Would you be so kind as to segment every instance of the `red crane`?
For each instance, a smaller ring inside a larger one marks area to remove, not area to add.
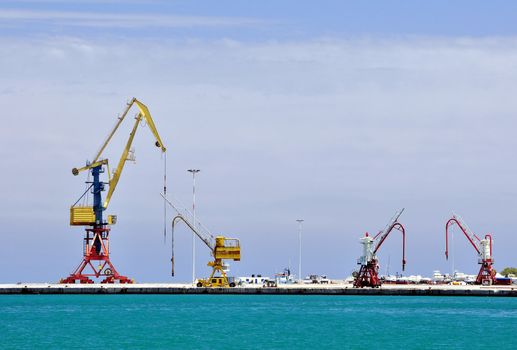
[[[373,237],[372,237],[367,233],[360,240],[363,245],[363,255],[358,259],[357,264],[361,266],[359,272],[356,274],[354,282],[354,287],[380,287],[381,283],[378,274],[379,265],[378,264],[377,252],[393,229],[399,230],[402,234],[402,270],[404,271],[406,262],[405,257],[405,228],[397,221],[404,210],[402,207],[391,219],[383,230]]]
[[[485,235],[484,239],[481,239],[473,233],[460,216],[453,214],[452,218],[447,221],[446,226],[446,245],[445,256],[448,261],[448,238],[449,228],[455,225],[457,225],[474,248],[478,255],[478,262],[481,266],[475,282],[476,284],[491,285],[496,283],[496,273],[492,266],[494,262],[492,256],[492,237],[489,233]]]

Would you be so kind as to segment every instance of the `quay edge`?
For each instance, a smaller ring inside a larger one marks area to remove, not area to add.
[[[89,285],[69,284],[23,283],[21,284],[0,284],[0,295],[15,294],[196,294],[259,295],[375,295],[398,296],[481,296],[504,297],[517,297],[517,286],[456,286],[434,285],[412,286],[383,286],[379,288],[355,288],[350,285],[312,286],[294,286],[269,288],[261,287],[211,288],[198,288],[190,285],[149,283],[141,284],[93,284]]]

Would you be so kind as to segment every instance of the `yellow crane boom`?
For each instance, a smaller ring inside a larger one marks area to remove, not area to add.
[[[127,106],[121,116],[119,117],[117,122],[112,130],[108,135],[105,141],[102,145],[92,162],[93,164],[98,160],[120,125],[133,105],[136,104],[140,110],[140,114],[144,117],[152,132],[156,139],[156,146],[161,148],[162,152],[166,152],[166,148],[164,147],[155,125],[147,106],[142,103],[133,97],[127,104]]]
[[[97,153],[91,163],[83,167],[71,169],[73,174],[77,175],[81,172],[95,167],[101,165],[105,165],[108,167],[109,189],[102,207],[106,210],[116,188],[122,172],[124,168],[126,161],[129,160],[128,155],[130,151],[132,143],[138,127],[142,119],[146,122],[154,136],[156,141],[155,145],[160,148],[162,152],[166,152],[166,149],[161,139],[147,106],[133,97],[128,103],[122,114]],[[140,111],[135,118],[135,122],[131,132],[113,175],[110,174],[109,169],[108,159],[100,159],[104,151],[131,108],[135,103]]]

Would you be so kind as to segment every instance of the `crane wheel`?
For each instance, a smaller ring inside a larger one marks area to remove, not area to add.
[[[109,268],[108,268],[104,270],[104,274],[108,276],[112,275],[113,273],[111,269]]]
[[[197,287],[202,287],[203,286],[201,282],[198,282],[197,285]]]
[[[233,288],[237,285],[233,282],[232,282],[228,285],[232,288]]]

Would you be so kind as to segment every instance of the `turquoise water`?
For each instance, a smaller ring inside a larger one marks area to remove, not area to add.
[[[406,349],[445,348],[449,349],[480,348],[517,349],[517,298],[444,297],[338,296],[274,296],[252,295],[0,295],[0,349],[24,349],[47,348],[51,349],[104,347],[111,349],[314,349]]]

